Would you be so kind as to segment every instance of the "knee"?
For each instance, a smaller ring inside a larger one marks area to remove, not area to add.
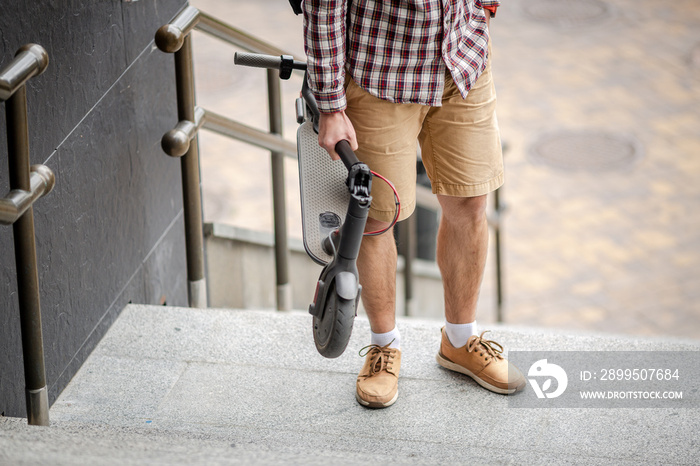
[[[368,217],[366,222],[365,229],[364,228],[365,233],[369,232],[382,231],[390,225],[390,222],[388,222],[377,220],[371,217]],[[387,230],[386,234],[390,234],[392,232]]]
[[[477,224],[485,221],[486,217],[487,195],[473,197],[460,197],[438,196],[443,212],[443,218],[447,221],[457,223]]]
[[[393,226],[385,232],[379,235],[364,236],[361,243],[361,250],[360,254],[365,256],[368,254],[378,257],[388,257],[392,260],[396,261],[396,244],[394,239]],[[390,222],[379,221],[369,217],[365,226],[365,233],[382,231],[390,225]]]

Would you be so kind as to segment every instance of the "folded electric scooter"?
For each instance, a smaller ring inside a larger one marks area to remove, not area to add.
[[[371,202],[371,188],[373,175],[368,166],[358,160],[347,140],[340,141],[335,148],[342,161],[332,161],[329,154],[318,145],[319,112],[315,99],[308,86],[305,74],[300,97],[296,102],[296,114],[299,127],[297,133],[297,146],[300,180],[303,238],[306,251],[314,261],[323,266],[309,311],[313,318],[313,335],[316,347],[320,354],[328,358],[335,358],[343,353],[349,341],[361,293],[356,263],[363,235],[381,234],[389,229],[364,234],[365,226]],[[247,53],[236,53],[234,62],[239,65],[279,70],[281,79],[288,79],[294,69],[306,71],[306,63],[295,60],[290,56],[275,56]],[[397,209],[394,223],[398,217],[399,205],[398,196],[394,190]],[[388,181],[374,173],[392,186]]]

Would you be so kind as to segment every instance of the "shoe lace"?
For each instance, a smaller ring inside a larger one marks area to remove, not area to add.
[[[501,359],[504,348],[498,343],[492,340],[483,339],[484,334],[489,331],[484,331],[478,336],[474,336],[470,337],[467,343],[467,351],[469,352],[480,351],[480,356],[484,356],[486,353],[486,359],[492,358]]]
[[[362,357],[369,355],[370,359],[370,375],[373,375],[386,369],[390,369],[390,366],[393,362],[395,351],[388,346],[395,340],[393,340],[386,345],[382,346],[374,344],[368,345],[359,350],[359,355]]]

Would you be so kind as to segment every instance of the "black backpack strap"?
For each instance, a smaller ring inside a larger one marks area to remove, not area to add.
[[[289,0],[289,2],[295,14],[298,15],[302,13],[303,11],[301,6],[302,0]]]
[[[289,0],[289,2],[295,14],[298,15],[303,13],[303,11],[301,6],[302,0]],[[346,3],[348,3],[348,12],[351,4],[351,0],[350,0]]]

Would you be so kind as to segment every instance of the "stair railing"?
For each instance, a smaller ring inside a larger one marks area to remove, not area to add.
[[[27,415],[29,425],[49,426],[49,404],[45,371],[39,286],[37,265],[33,211],[32,205],[40,197],[50,192],[55,184],[54,173],[45,165],[30,165],[26,89],[25,81],[44,72],[48,65],[48,54],[44,48],[35,44],[27,44],[19,49],[15,57],[0,73],[0,100],[5,101],[10,185],[10,191],[0,202],[0,224],[13,225],[13,233],[16,265],[25,384]]]
[[[174,129],[165,134],[162,141],[163,150],[169,155],[182,158],[183,195],[185,200],[185,221],[190,299],[190,306],[206,307],[206,295],[199,159],[197,144],[197,131],[202,127],[226,136],[246,142],[271,151],[277,296],[277,310],[288,310],[292,308],[291,289],[289,278],[289,255],[287,235],[284,166],[284,155],[296,157],[296,146],[282,138],[281,94],[279,76],[270,69],[267,75],[268,82],[269,132],[264,132],[195,106],[191,40],[190,33],[195,28],[242,49],[252,52],[282,55],[282,51],[252,37],[188,5],[170,23],[160,27],[155,36],[155,43],[161,51],[175,54],[175,66],[179,121]]]

